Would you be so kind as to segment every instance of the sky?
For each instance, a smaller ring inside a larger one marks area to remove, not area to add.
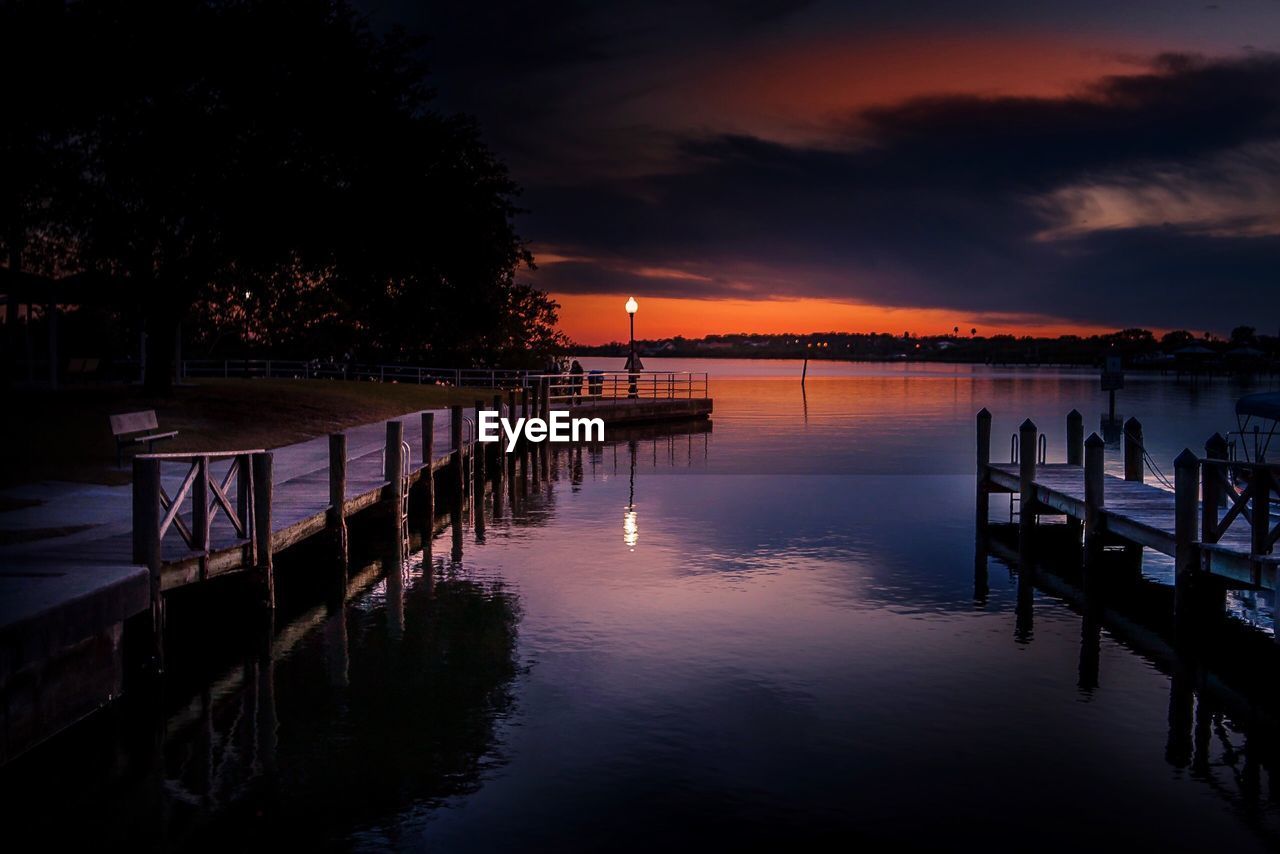
[[[424,38],[440,109],[470,113],[523,188],[519,231],[530,243],[538,267],[526,277],[561,302],[561,328],[580,344],[626,339],[625,298],[638,298],[637,336],[648,338],[740,332],[880,331],[936,334],[953,329],[1040,334],[1103,331],[1132,326],[1223,333],[1242,323],[1275,333],[1280,321],[1280,0],[1237,2],[908,2],[821,3],[798,0],[598,2],[432,2],[363,0],[374,27],[400,26]]]

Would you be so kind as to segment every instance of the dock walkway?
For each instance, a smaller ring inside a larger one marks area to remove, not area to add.
[[[1025,422],[1020,432],[1020,462],[990,463],[989,413],[979,413],[979,491],[1017,494],[1023,521],[1033,524],[1035,516],[1060,514],[1089,526],[1084,534],[1149,548],[1181,562],[1181,572],[1207,573],[1234,587],[1276,590],[1276,568],[1280,556],[1273,552],[1278,532],[1268,511],[1276,492],[1275,466],[1225,460],[1225,439],[1212,437],[1206,447],[1224,449],[1200,458],[1187,451],[1171,466],[1182,479],[1174,491],[1144,482],[1140,423],[1126,425],[1126,478],[1102,473],[1102,440],[1095,435],[1085,443],[1077,412],[1068,416],[1068,463],[1044,463],[1037,456],[1037,432],[1034,424]],[[1246,477],[1251,486],[1237,487],[1228,477],[1228,472]],[[1096,507],[1090,508],[1089,479],[1097,483]],[[1024,494],[1024,481],[1030,481],[1031,494]],[[1207,512],[1202,493],[1211,505]]]

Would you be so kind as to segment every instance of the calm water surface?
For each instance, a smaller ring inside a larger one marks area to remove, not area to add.
[[[448,530],[398,578],[364,572],[341,608],[304,597],[281,616],[270,644],[232,625],[215,632],[245,639],[237,654],[188,655],[191,671],[149,706],[92,723],[7,774],[6,804],[40,819],[51,840],[91,828],[95,838],[147,847],[239,847],[270,842],[335,849],[580,850],[813,843],[832,838],[908,848],[981,845],[992,850],[1110,848],[1269,850],[1280,838],[1264,723],[1236,716],[1102,630],[1096,680],[1082,678],[1082,616],[1060,600],[1037,590],[1031,626],[1016,624],[1017,574],[991,560],[988,594],[974,597],[973,415],[983,405],[993,410],[996,459],[1025,416],[1050,434],[1049,458],[1061,460],[1064,413],[1076,406],[1094,430],[1107,404],[1093,372],[1002,370],[969,367],[812,365],[802,392],[798,363],[651,361],[648,368],[710,370],[716,410],[711,431],[638,439],[559,455],[552,480],[490,512],[481,538],[468,521],[461,562],[450,560]],[[1117,408],[1143,421],[1151,455],[1159,465],[1233,424],[1232,401],[1253,386],[1131,377]],[[1235,600],[1235,610],[1268,625],[1270,601]],[[1197,715],[1187,750],[1174,710]],[[1168,565],[1149,559],[1146,572],[1157,579]],[[1107,465],[1120,471],[1118,446]]]

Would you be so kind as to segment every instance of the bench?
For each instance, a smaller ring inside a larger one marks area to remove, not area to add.
[[[178,431],[152,432],[158,430],[158,421],[154,410],[109,415],[111,430],[116,443],[117,453],[117,466],[123,466],[123,457],[125,446],[145,443],[148,454],[152,451],[156,441],[173,438],[178,435]]]

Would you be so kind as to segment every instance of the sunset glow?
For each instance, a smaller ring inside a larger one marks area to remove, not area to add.
[[[834,331],[859,333],[880,332],[920,335],[950,334],[957,325],[966,337],[973,327],[983,336],[1000,334],[1037,335],[1090,334],[1111,331],[1109,327],[1098,325],[1080,325],[1032,315],[981,315],[937,309],[899,308],[816,299],[772,300],[709,300],[693,298],[646,297],[637,314],[636,337],[645,339],[743,332],[758,333],[798,333]],[[561,327],[576,344],[598,344],[627,340],[627,318],[622,297],[611,295],[552,295],[561,305]]]

